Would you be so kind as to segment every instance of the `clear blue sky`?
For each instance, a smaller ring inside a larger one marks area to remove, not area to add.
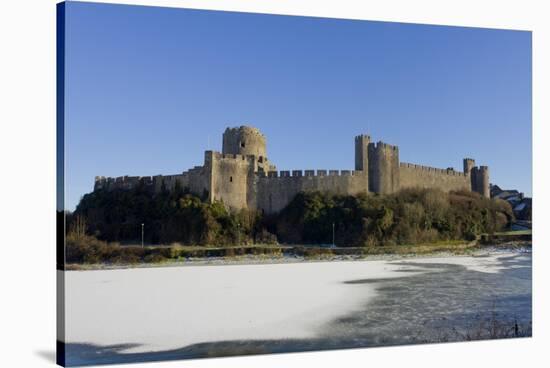
[[[93,189],[94,176],[175,174],[202,163],[204,149],[221,150],[221,136],[225,127],[246,124],[258,127],[268,138],[268,157],[281,169],[354,169],[354,136],[363,133],[400,147],[400,161],[462,170],[462,157],[474,157],[478,164],[490,166],[491,182],[531,194],[532,179],[531,76],[531,32],[315,18],[70,2],[66,8],[66,208],[73,210],[81,196]]]

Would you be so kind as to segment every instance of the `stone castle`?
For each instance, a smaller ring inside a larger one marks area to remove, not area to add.
[[[277,171],[276,167],[268,160],[266,152],[266,138],[258,129],[246,126],[234,128],[227,128],[223,135],[222,152],[205,151],[204,164],[176,175],[106,177],[100,176],[95,178],[94,190],[130,189],[142,184],[155,193],[159,193],[163,190],[174,190],[178,184],[182,189],[187,188],[191,193],[207,196],[209,201],[222,201],[229,209],[244,209],[259,210],[265,213],[272,213],[280,211],[301,191],[320,191],[351,195],[362,193],[392,193],[404,188],[437,188],[444,191],[465,190],[477,192],[489,198],[489,174],[487,166],[476,167],[473,159],[467,158],[463,160],[463,173],[450,168],[442,169],[400,162],[398,147],[381,142],[373,143],[368,135],[355,136],[355,170],[307,170]]]

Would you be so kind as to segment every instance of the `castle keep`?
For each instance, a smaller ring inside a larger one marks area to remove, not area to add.
[[[456,171],[451,168],[442,169],[400,162],[398,147],[381,142],[373,143],[368,135],[355,136],[355,170],[306,170],[280,171],[268,160],[266,150],[266,139],[258,129],[246,126],[233,128],[227,128],[223,135],[222,152],[205,151],[204,164],[177,175],[165,175],[138,177],[127,176],[114,178],[100,176],[95,178],[94,190],[130,189],[139,185],[144,185],[155,193],[159,193],[164,189],[171,191],[178,185],[182,188],[188,188],[190,192],[208,197],[209,201],[221,201],[231,209],[243,209],[260,210],[266,213],[281,211],[300,191],[320,191],[351,195],[362,193],[392,193],[405,188],[437,188],[444,191],[465,190],[477,192],[489,198],[489,174],[487,166],[476,167],[473,159],[467,158],[463,160],[463,172]]]

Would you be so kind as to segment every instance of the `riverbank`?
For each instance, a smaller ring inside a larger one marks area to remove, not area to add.
[[[138,268],[177,267],[211,265],[232,265],[267,264],[322,262],[345,261],[392,261],[404,259],[470,256],[483,256],[500,253],[531,253],[532,241],[522,240],[510,240],[493,244],[477,241],[467,243],[457,242],[452,242],[416,245],[404,245],[357,248],[329,248],[305,246],[283,246],[279,247],[267,246],[262,248],[271,250],[267,252],[252,252],[239,255],[202,257],[180,257],[154,262],[122,263],[66,264],[66,271],[104,270]],[[247,247],[253,249],[262,249],[261,245],[257,247]],[[188,251],[195,247],[182,247]],[[272,251],[276,248],[280,251]]]

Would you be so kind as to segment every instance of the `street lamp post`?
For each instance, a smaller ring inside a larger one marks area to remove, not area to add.
[[[334,248],[335,245],[335,224],[333,221],[332,226],[332,244]]]
[[[142,223],[141,226],[141,243],[143,249],[144,246],[144,223]]]
[[[240,246],[240,224],[241,223],[237,222],[237,245]]]

